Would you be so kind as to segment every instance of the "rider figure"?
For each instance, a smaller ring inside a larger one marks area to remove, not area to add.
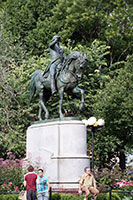
[[[63,55],[64,51],[60,46],[59,44],[60,40],[60,36],[56,35],[55,35],[52,40],[50,44],[49,45],[49,49],[51,57],[50,73],[50,77],[51,85],[52,94],[54,94],[56,92],[55,77],[56,69],[58,66],[58,65],[62,63],[64,58]]]

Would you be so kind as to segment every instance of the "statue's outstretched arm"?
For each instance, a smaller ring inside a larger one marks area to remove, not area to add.
[[[51,48],[57,43],[57,39],[55,39],[49,44],[49,48]]]

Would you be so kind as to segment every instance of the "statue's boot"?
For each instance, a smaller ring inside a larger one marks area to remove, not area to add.
[[[55,86],[55,82],[54,77],[51,77],[51,85],[52,95],[56,93],[57,91]]]

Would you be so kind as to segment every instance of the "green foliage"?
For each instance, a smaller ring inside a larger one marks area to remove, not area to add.
[[[56,1],[50,1],[52,0],[46,1],[42,1],[44,0],[38,1],[34,1],[36,0],[30,1],[26,0],[22,1],[22,0],[17,1],[12,0],[8,0],[2,4],[6,11],[6,16],[4,28],[5,28],[5,32],[11,32],[13,40],[17,43],[22,43],[23,47],[30,52],[36,54],[38,54],[42,53],[47,42],[49,34],[48,27],[46,26],[44,22],[49,20],[46,19],[51,16],[51,10],[56,3]]]
[[[90,44],[94,39],[98,39],[106,42],[111,47],[110,51],[110,55],[108,58],[110,64],[114,63],[115,61],[119,61],[126,57],[130,53],[132,52],[132,3],[130,0],[126,1],[119,0],[115,1],[111,0],[106,2],[101,0],[97,1],[93,0],[72,0],[68,1],[62,0],[35,1],[35,0],[30,1],[26,0],[22,1],[22,0],[8,0],[3,2],[1,7],[5,9],[5,22],[4,26],[5,30],[5,34],[11,32],[14,40],[17,42],[21,42],[24,48],[33,55],[41,55],[44,49],[48,48],[48,43],[53,34],[59,33],[63,38],[64,43],[69,39],[71,40],[71,45],[74,46],[80,43],[85,46]]]
[[[82,196],[76,196],[69,194],[52,194],[52,200],[69,200],[67,199],[72,200],[83,200],[84,198],[84,196],[80,195]],[[109,193],[102,194],[100,193],[97,198],[97,200],[108,200],[109,198]],[[117,193],[112,193],[112,200],[121,200],[121,199]],[[88,198],[88,200],[91,200],[92,196],[91,194]]]
[[[113,193],[118,191],[120,191],[120,193],[118,192],[118,194],[120,198],[124,196],[128,195],[132,192],[133,182],[131,178],[130,171],[132,174],[132,168],[127,168],[126,170],[122,170],[117,166],[113,168],[110,171],[108,168],[104,168],[98,169],[100,168],[95,168],[94,173],[95,178],[97,182],[97,186],[100,192],[107,191],[111,188],[110,187],[112,188],[113,192]]]
[[[0,200],[18,200],[18,196],[20,195],[17,194],[5,194],[7,195],[2,194],[2,196],[0,193]]]
[[[106,200],[107,199],[105,194],[99,194],[97,198],[97,200]]]
[[[114,188],[114,184],[116,181],[117,179],[117,181],[122,179],[123,175],[121,169],[120,171],[119,167],[117,167],[115,168],[111,170],[110,170],[107,168],[103,168],[99,170],[97,169],[95,169],[95,177],[97,181],[98,187],[99,185],[99,189],[100,191],[102,190],[109,189],[106,187],[110,187]]]
[[[121,199],[117,193],[112,193],[112,200],[121,200]],[[107,193],[106,196],[107,199],[109,199],[109,193]]]
[[[52,194],[52,200],[65,200],[69,199],[70,200],[83,200],[84,197],[83,196],[79,196],[77,197],[72,195],[64,194]],[[0,193],[0,199],[3,200],[18,200],[18,196],[20,195],[17,194],[5,194],[7,195],[2,194],[2,196]],[[132,198],[124,196],[126,197],[122,198],[121,196],[121,199],[117,193],[112,193],[112,199],[115,200],[122,200],[120,199],[125,200],[131,200]],[[97,198],[97,200],[108,200],[109,198],[109,194],[99,194]],[[90,200],[91,197],[89,197],[88,200]]]
[[[0,117],[1,115],[0,129],[1,133],[0,138],[0,144],[4,151],[0,153],[2,153],[1,157],[3,157],[8,151],[12,151],[15,155],[20,156],[24,156],[25,152],[26,132],[27,127],[30,125],[30,121],[35,120],[36,118],[37,112],[34,111],[39,109],[38,108],[38,104],[34,104],[32,109],[30,106],[29,97],[29,85],[32,74],[36,69],[41,69],[46,67],[48,61],[41,57],[37,60],[35,56],[28,61],[25,60],[20,66],[18,66],[14,63],[9,63],[7,68],[3,68],[1,64],[0,69],[1,69],[0,80],[0,94],[1,92],[0,99]]]
[[[124,196],[125,197],[121,199],[123,200],[132,200],[132,198]]]
[[[99,152],[97,155],[100,159],[104,160],[105,157],[105,161],[112,157],[112,153],[113,155],[115,150],[117,152],[123,151],[123,153],[126,146],[131,148],[132,146],[132,138],[133,136],[132,131],[133,127],[132,122],[133,112],[132,110],[133,104],[132,89],[133,91],[132,76],[132,62],[133,56],[129,56],[127,59],[127,62],[125,62],[124,67],[117,71],[118,75],[112,79],[110,79],[110,82],[106,83],[105,88],[102,90],[97,91],[97,93],[94,100],[93,108],[93,112],[97,118],[101,118],[105,119],[105,125],[101,132],[100,132],[96,135],[97,139],[96,140],[102,135],[100,143],[95,145],[95,149]],[[101,152],[101,145],[99,146],[102,140],[105,145],[105,151],[109,153],[105,154],[108,155],[106,159],[106,157],[103,152],[103,149]],[[111,139],[112,137],[113,141],[111,143]],[[110,149],[106,146],[109,145]],[[115,140],[116,137],[116,142]]]
[[[63,36],[64,40],[71,39],[73,44],[79,42],[84,45],[89,43],[95,38],[105,41],[111,46],[110,53],[110,63],[114,62],[114,59],[119,61],[121,57],[129,51],[131,52],[132,44],[131,40],[132,34],[132,21],[131,23],[132,15],[132,7],[130,1],[123,1],[119,0],[115,1],[111,0],[106,2],[101,0],[99,1],[77,0],[71,1],[59,0],[55,7],[53,9],[53,15],[51,18],[51,23],[53,23],[53,30],[54,30]]]
[[[101,167],[101,168],[104,167],[112,168],[115,164],[116,166],[116,160],[113,164],[110,160],[112,157],[114,158],[117,152],[113,151],[117,149],[117,148],[121,143],[121,141],[115,136],[104,134],[105,130],[105,128],[104,128],[100,131],[96,131],[95,136],[95,151],[94,153],[95,165]],[[90,141],[91,135],[89,131],[88,133],[88,152],[91,152],[92,147],[91,140]]]
[[[83,81],[81,85],[82,89],[83,87],[85,91],[85,111],[84,115],[87,117],[89,117],[89,113],[91,116],[92,111],[91,110],[92,107],[91,106],[93,100],[93,96],[95,95],[97,89],[100,88],[104,87],[106,81],[107,82],[109,79],[108,70],[106,57],[105,56],[110,53],[108,51],[110,47],[105,45],[105,44],[97,40],[94,41],[93,41],[90,47],[91,48],[86,48],[85,50],[87,54],[88,62],[87,70],[86,70]],[[78,49],[78,46],[77,47]]]
[[[52,198],[55,200],[60,200],[61,199],[60,194],[56,193],[57,194],[52,194]]]

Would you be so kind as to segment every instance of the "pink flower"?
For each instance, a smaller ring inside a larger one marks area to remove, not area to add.
[[[13,154],[9,155],[9,159],[14,160],[16,158],[15,155],[11,155]]]
[[[15,162],[18,163],[21,161],[19,159],[15,159]]]
[[[5,186],[7,184],[4,183],[1,185]]]
[[[12,182],[9,182],[9,185],[12,185]]]
[[[133,181],[131,180],[132,181],[128,181],[128,185],[133,185]]]
[[[7,154],[8,156],[12,155],[12,152],[8,152]]]
[[[5,167],[9,165],[9,160],[4,160],[2,164],[3,167]]]
[[[120,189],[122,187],[126,187],[126,184],[122,183],[119,184]]]
[[[122,187],[126,187],[125,181],[123,179],[121,182],[117,182],[113,185],[117,185],[121,188]]]

